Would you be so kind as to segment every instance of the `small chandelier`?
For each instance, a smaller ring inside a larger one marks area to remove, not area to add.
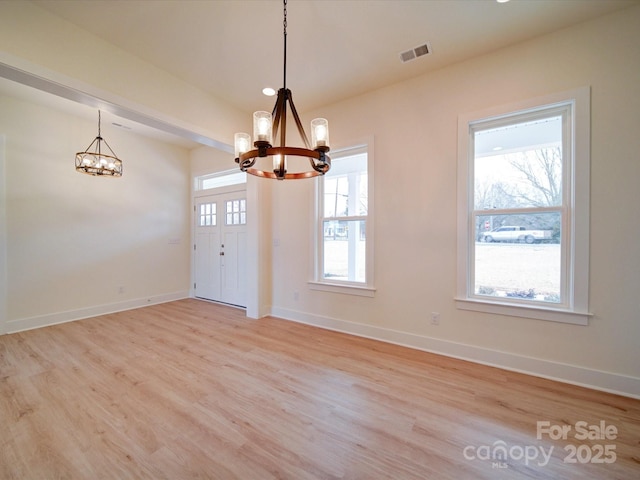
[[[276,102],[272,112],[258,111],[253,114],[253,143],[254,149],[250,150],[251,138],[247,133],[236,133],[234,137],[235,151],[235,161],[243,171],[256,176],[281,180],[309,178],[322,175],[329,171],[331,164],[331,159],[326,153],[330,150],[328,124],[327,119],[319,118],[312,120],[311,125],[312,140],[309,142],[293,102],[291,91],[286,88],[287,19],[287,0],[283,0],[284,10],[284,72],[283,87],[279,89]],[[300,136],[306,148],[286,146],[287,102],[289,105]],[[287,156],[308,157],[310,169],[306,171],[292,172],[287,172]],[[266,164],[264,169],[256,167],[256,160],[272,157],[272,169]],[[280,132],[280,146],[273,146],[273,138],[277,138]]]
[[[106,141],[101,136],[101,113],[98,109],[98,135],[87,148],[86,151],[76,153],[75,162],[75,169],[79,172],[95,176],[105,176],[122,177],[122,162],[116,155]],[[103,153],[101,144],[104,143],[108,149],[110,155]],[[93,146],[95,151],[90,151]]]

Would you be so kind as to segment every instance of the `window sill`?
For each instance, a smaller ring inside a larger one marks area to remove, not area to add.
[[[456,308],[466,310],[503,315],[534,319],[587,326],[592,314],[545,307],[504,303],[500,304],[494,302],[465,298],[455,298],[456,304]]]
[[[311,290],[323,291],[327,292],[369,297],[375,297],[375,289],[370,287],[353,285],[340,284],[310,281],[308,283]]]

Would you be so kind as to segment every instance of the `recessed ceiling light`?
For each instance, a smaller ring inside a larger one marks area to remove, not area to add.
[[[495,0],[499,3],[506,3],[510,1],[511,0]]]
[[[269,87],[265,87],[264,89],[263,87],[262,93],[267,96],[273,96],[277,93],[276,92],[273,88]]]
[[[503,149],[503,147],[499,146],[494,147],[492,150],[495,151],[499,151]]]

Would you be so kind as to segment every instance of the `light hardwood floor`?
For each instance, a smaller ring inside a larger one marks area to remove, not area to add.
[[[190,299],[0,337],[0,479],[337,479],[572,479],[640,479],[640,401],[483,366],[271,318],[250,321],[241,310]],[[616,439],[581,440],[574,438],[578,421],[616,426]],[[566,440],[536,439],[537,421],[573,427]],[[483,459],[502,446],[507,448],[506,459]],[[583,460],[611,458],[615,451],[614,463],[579,463]],[[578,463],[564,463],[572,448]],[[520,455],[535,450],[539,457],[528,460]],[[540,449],[552,455],[546,465]]]

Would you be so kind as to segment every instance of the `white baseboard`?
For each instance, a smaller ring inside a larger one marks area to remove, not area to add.
[[[640,399],[640,378],[607,372],[536,358],[428,337],[370,325],[363,324],[286,309],[274,307],[271,312],[272,316],[318,327],[394,344],[499,368],[585,387],[634,398]]]
[[[13,320],[5,323],[5,333],[12,333],[84,319],[96,316],[108,314],[142,307],[157,304],[188,298],[189,292],[187,290],[176,292],[135,299],[114,303],[45,315]]]

